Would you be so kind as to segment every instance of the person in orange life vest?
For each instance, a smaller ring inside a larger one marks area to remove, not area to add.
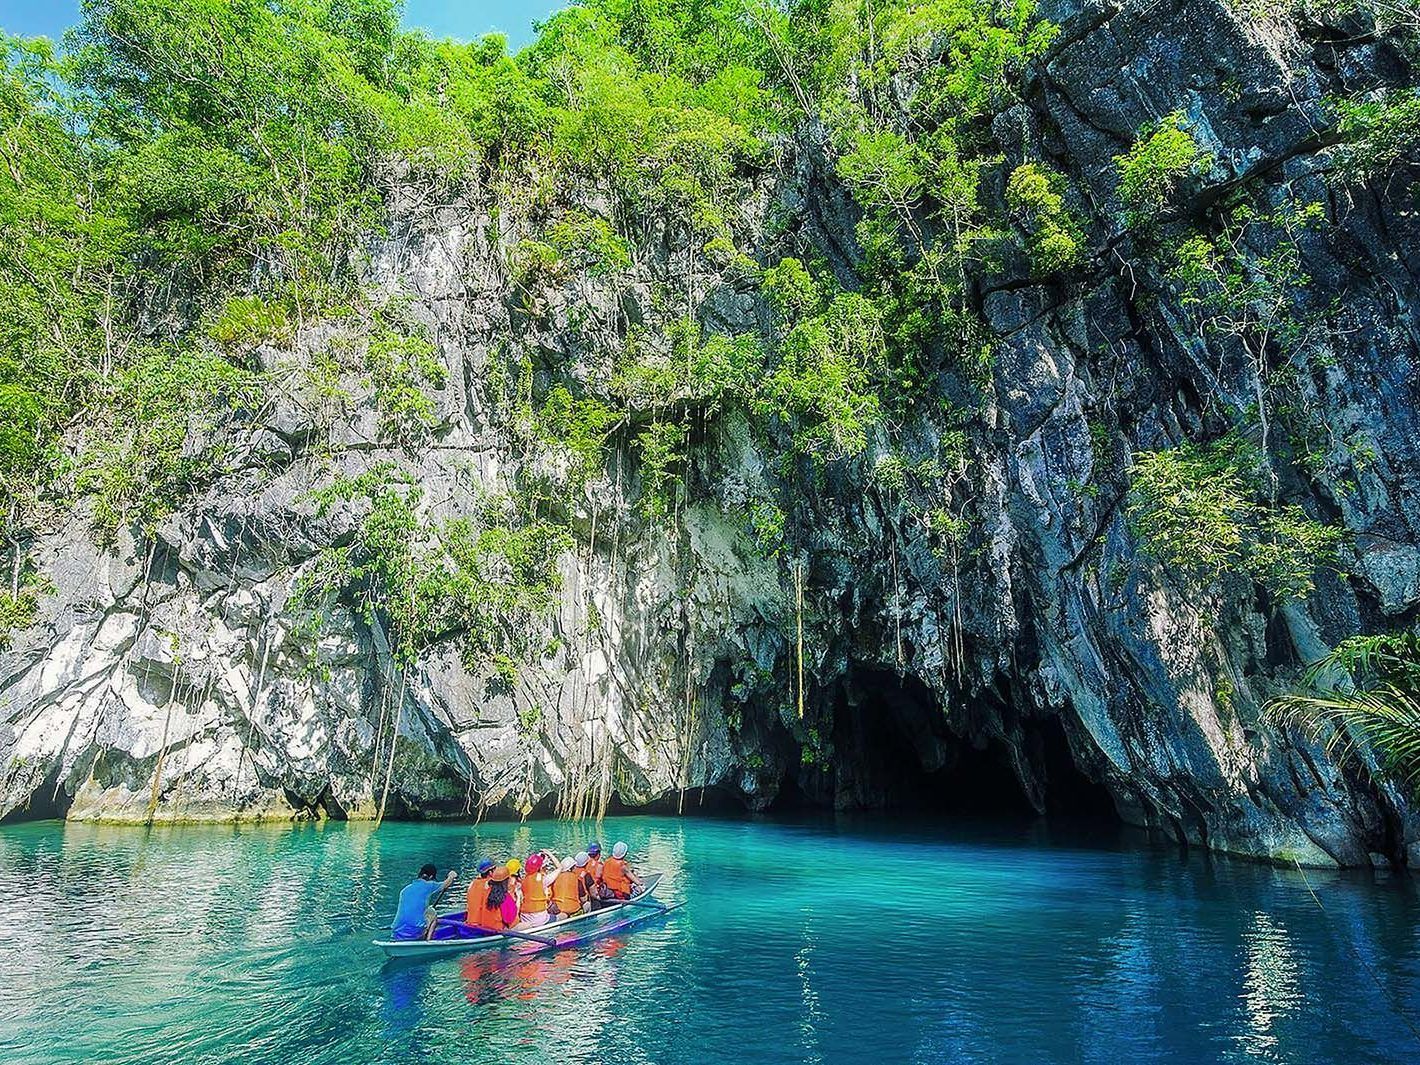
[[[579,879],[579,886],[583,892],[585,908],[593,910],[603,907],[603,891],[597,872],[600,864],[587,851],[577,853],[574,862],[574,867]]]
[[[602,873],[604,885],[613,898],[625,899],[642,889],[642,881],[631,869],[626,859],[628,848],[624,842],[617,842],[613,848],[611,857],[604,864]]]
[[[603,861],[601,857],[601,847],[597,841],[592,841],[585,850],[588,856],[588,869],[598,886],[602,880]]]
[[[476,925],[485,906],[490,886],[489,875],[495,865],[492,859],[485,858],[480,861],[477,868],[477,876],[471,881],[467,890],[465,923]]]
[[[544,925],[550,920],[549,907],[550,900],[549,887],[544,875],[544,859],[542,853],[533,853],[527,858],[521,883],[522,894],[520,902],[521,920],[518,928],[532,928]]]
[[[517,924],[519,916],[518,902],[510,887],[512,881],[507,866],[494,866],[488,877],[489,886],[484,904],[476,920],[471,913],[467,922],[489,930],[500,932]]]
[[[551,886],[552,890],[553,902],[562,917],[571,917],[581,912],[584,900],[584,889],[578,872],[574,867],[574,858],[568,857],[563,859]]]

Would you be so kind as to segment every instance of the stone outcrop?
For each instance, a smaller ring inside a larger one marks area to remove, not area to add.
[[[38,549],[52,588],[37,623],[0,655],[0,812],[123,820],[374,816],[388,771],[391,816],[520,814],[699,800],[707,788],[761,809],[782,797],[847,806],[922,801],[1004,777],[1038,811],[1106,792],[1122,817],[1203,846],[1303,863],[1420,863],[1420,821],[1407,798],[1327,759],[1319,747],[1264,722],[1259,708],[1309,660],[1347,634],[1412,620],[1420,600],[1420,456],[1417,452],[1417,220],[1405,193],[1328,182],[1323,98],[1410,79],[1404,56],[1358,21],[1297,24],[1241,15],[1221,0],[1060,3],[1047,11],[1063,32],[996,133],[1012,158],[1042,158],[1068,177],[1073,208],[1088,221],[1093,262],[1071,282],[1038,282],[1008,271],[975,292],[997,353],[984,419],[971,432],[971,472],[950,491],[973,521],[966,548],[945,556],[903,498],[872,476],[884,442],[801,483],[792,541],[775,554],[757,548],[741,516],[773,465],[732,413],[721,415],[689,474],[686,501],[670,521],[640,521],[632,511],[638,471],[624,454],[563,508],[579,543],[562,561],[562,592],[546,645],[508,684],[438,647],[401,672],[377,619],[340,611],[312,638],[287,603],[323,548],[349,539],[358,508],[320,513],[309,494],[334,476],[397,462],[415,473],[432,516],[466,513],[477,490],[504,491],[540,468],[484,385],[507,340],[588,371],[608,336],[653,315],[651,289],[694,255],[674,233],[649,230],[631,278],[618,287],[575,277],[541,292],[533,315],[503,265],[518,232],[500,232],[492,193],[477,188],[434,204],[411,187],[396,195],[391,232],[370,250],[369,284],[408,295],[448,374],[432,438],[413,451],[381,439],[367,384],[348,371],[338,410],[323,409],[299,383],[331,327],[306,326],[291,346],[258,353],[281,387],[231,438],[227,471],[145,538],[99,547],[82,511]],[[1339,323],[1301,390],[1336,440],[1366,440],[1366,463],[1340,447],[1312,477],[1283,472],[1280,496],[1351,532],[1345,575],[1326,571],[1307,601],[1279,605],[1248,583],[1203,590],[1176,579],[1144,554],[1122,511],[1128,456],[1216,428],[1219,405],[1245,408],[1252,385],[1243,357],[1204,342],[1167,283],[1120,224],[1114,159],[1149,121],[1181,108],[1216,162],[1200,198],[1215,200],[1238,182],[1323,203],[1328,223],[1303,245],[1312,303]],[[855,255],[854,213],[811,130],[802,132],[736,225],[752,234],[772,210],[787,211],[846,278]],[[756,288],[699,259],[696,315],[713,331],[755,332],[767,315]],[[920,414],[899,429],[904,453],[936,455],[947,425]]]

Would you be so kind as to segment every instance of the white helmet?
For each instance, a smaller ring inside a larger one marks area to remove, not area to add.
[[[585,867],[588,863],[590,859],[588,854],[585,852],[579,852],[576,856],[574,862],[575,867],[580,868]]]
[[[614,858],[623,859],[628,852],[628,848],[626,842],[617,842],[614,846],[612,852]]]
[[[574,864],[572,856],[567,856],[562,859],[559,866],[560,871],[567,872],[572,870]]]

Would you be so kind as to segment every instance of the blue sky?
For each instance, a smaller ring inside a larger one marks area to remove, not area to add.
[[[565,5],[564,0],[406,0],[404,25],[424,29],[436,37],[450,36],[465,39],[474,38],[494,29],[506,34],[514,51],[532,38],[532,21],[546,18],[549,14]],[[79,0],[0,0],[0,28],[9,34],[59,36],[78,19]]]

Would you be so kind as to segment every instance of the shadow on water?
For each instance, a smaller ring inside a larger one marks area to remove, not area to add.
[[[411,1034],[418,1028],[422,1019],[421,997],[428,979],[428,966],[403,963],[400,959],[391,959],[379,970],[383,993],[380,1014],[391,1035],[396,1036]]]

